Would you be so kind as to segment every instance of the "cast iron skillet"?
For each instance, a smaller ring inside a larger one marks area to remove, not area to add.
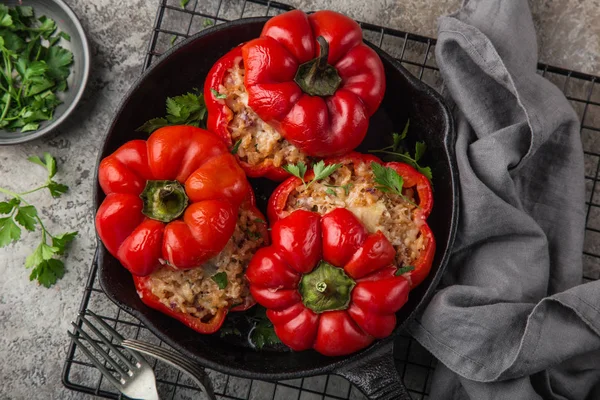
[[[198,334],[177,321],[144,305],[139,299],[129,272],[100,245],[99,260],[99,277],[101,285],[108,297],[120,307],[138,318],[161,339],[190,358],[205,366],[225,373],[252,379],[278,380],[333,373],[346,377],[372,399],[410,399],[395,369],[392,356],[393,339],[413,316],[425,306],[439,281],[448,259],[455,235],[458,213],[457,172],[453,148],[455,139],[451,115],[438,94],[415,78],[390,56],[373,46],[383,60],[387,81],[386,95],[380,108],[371,119],[367,137],[357,150],[377,149],[388,145],[392,132],[400,132],[410,117],[410,135],[413,140],[424,140],[428,147],[426,161],[433,169],[434,207],[428,220],[437,242],[437,250],[430,276],[410,294],[407,304],[397,313],[398,323],[394,333],[386,339],[378,341],[366,349],[345,357],[326,357],[314,351],[293,352],[279,351],[257,351],[242,345],[233,345],[219,336]],[[267,17],[239,20],[207,29],[170,50],[137,81],[125,97],[110,126],[99,160],[109,155],[125,142],[134,139],[147,139],[147,134],[134,132],[145,120],[163,115],[165,99],[202,86],[208,71],[217,59],[242,42],[258,37]],[[276,184],[257,178],[252,183],[256,191],[259,208],[265,211],[266,200]],[[97,184],[95,190],[95,206],[99,207],[105,196]]]

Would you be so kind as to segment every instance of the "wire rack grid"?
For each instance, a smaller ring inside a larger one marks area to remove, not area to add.
[[[582,139],[584,146],[586,193],[586,235],[583,254],[585,282],[600,279],[600,77],[589,75],[539,63],[538,72],[562,89],[580,118]],[[174,44],[210,26],[239,18],[257,16],[273,16],[294,8],[279,2],[261,0],[225,0],[213,1],[193,0],[182,9],[180,0],[161,0],[144,64],[144,70]],[[325,399],[329,400],[364,399],[363,395],[345,379],[334,375],[314,377],[277,382],[267,382],[238,378],[207,369],[218,398],[238,400],[310,400]],[[435,39],[361,22],[365,37],[399,60],[411,73],[437,90],[441,90],[442,82],[434,57]],[[103,294],[96,277],[97,265],[95,256],[80,306],[81,313],[91,310],[100,316],[124,336],[144,340],[167,347],[136,319],[118,308]],[[427,399],[432,375],[436,361],[429,353],[408,335],[402,335],[395,341],[394,356],[396,367],[414,400]],[[63,382],[67,388],[101,397],[119,399],[123,398],[88,360],[75,343],[71,343],[63,370]],[[191,380],[166,364],[154,361],[154,367],[161,399],[193,399],[204,398],[202,393]]]

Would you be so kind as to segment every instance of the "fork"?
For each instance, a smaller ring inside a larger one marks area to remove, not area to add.
[[[87,314],[110,335],[117,345],[116,347],[83,313],[79,315],[80,319],[121,362],[122,366],[113,358],[86,332],[74,322],[71,322],[77,335],[71,332],[67,332],[72,339],[100,371],[106,379],[110,382],[122,393],[130,398],[152,400],[159,400],[153,369],[138,352],[153,356],[189,374],[192,378],[204,391],[210,400],[216,400],[210,380],[202,368],[175,352],[144,342],[127,340],[94,313],[88,310]],[[109,370],[100,359],[89,350],[81,341],[80,337],[84,338],[102,357],[109,364],[114,368],[114,373]],[[129,346],[139,347],[139,352],[133,349]],[[134,362],[129,358],[133,356]],[[128,346],[124,346],[127,341]]]

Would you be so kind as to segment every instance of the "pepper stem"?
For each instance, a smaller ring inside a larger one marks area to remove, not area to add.
[[[304,92],[312,96],[331,96],[336,92],[342,80],[338,73],[336,68],[327,63],[329,54],[329,44],[323,36],[319,36],[317,40],[319,44],[319,56],[312,60],[300,65],[295,76],[294,80]]]
[[[148,180],[144,191],[140,194],[143,204],[142,213],[152,219],[167,223],[179,218],[183,213],[187,207],[189,200],[181,183],[177,181],[163,180]]]
[[[322,294],[327,288],[327,284],[325,282],[321,281],[315,285],[317,291],[321,292]]]
[[[315,312],[320,313],[327,311],[346,309],[350,303],[351,293],[356,283],[351,278],[347,276],[344,270],[322,260],[313,271],[303,276],[299,285],[299,291],[301,295],[303,304]]]

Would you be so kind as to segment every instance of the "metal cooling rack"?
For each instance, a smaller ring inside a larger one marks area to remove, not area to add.
[[[580,117],[582,139],[584,144],[586,192],[586,237],[583,254],[584,262],[584,282],[600,279],[600,77],[589,75],[539,63],[538,72],[561,88]],[[143,69],[148,68],[155,59],[174,44],[209,26],[244,17],[274,15],[291,10],[291,6],[277,2],[261,0],[222,0],[209,2],[201,0],[191,0],[185,9],[181,9],[180,0],[161,0]],[[239,378],[208,370],[218,398],[238,400],[272,400],[364,399],[363,395],[345,379],[334,375],[313,377],[279,382],[266,382]],[[370,24],[362,23],[365,38],[395,57],[414,75],[439,91],[443,83],[434,58],[435,39]],[[167,347],[136,319],[119,309],[103,293],[96,278],[97,263],[94,257],[79,312],[92,310],[125,336],[148,341]],[[432,373],[437,362],[426,350],[405,334],[396,340],[394,351],[396,365],[414,400],[427,399]],[[67,388],[98,396],[117,399],[124,398],[106,381],[75,344],[71,343],[63,371],[63,382]],[[191,399],[204,398],[199,389],[189,380],[172,367],[156,361],[154,365],[161,399]]]

